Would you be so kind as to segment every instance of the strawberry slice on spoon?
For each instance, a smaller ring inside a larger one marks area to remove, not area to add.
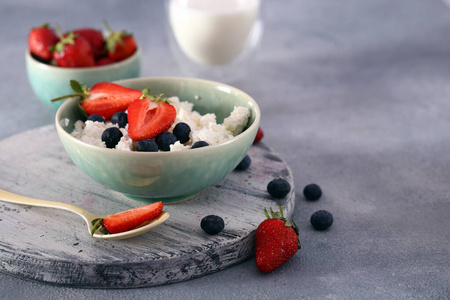
[[[87,115],[98,114],[105,118],[105,120],[109,120],[114,113],[126,110],[133,101],[140,98],[143,93],[139,90],[133,89],[109,82],[103,82],[97,83],[88,89],[85,84],[81,84],[75,80],[71,80],[70,84],[75,93],[52,99],[52,101],[56,101],[76,96],[81,96],[81,106]]]
[[[128,121],[129,125],[128,129],[129,135],[133,141],[138,141],[144,139],[149,139],[154,137],[159,134],[168,130],[175,120],[176,116],[176,109],[159,95],[157,98],[150,95],[150,90],[144,88],[141,98],[134,101],[128,106]]]
[[[93,231],[97,230],[97,226],[100,231],[106,230],[105,234],[114,234],[128,231],[138,227],[146,224],[157,217],[162,213],[163,203],[160,201],[154,203],[132,209],[115,214],[106,216],[106,217],[94,220],[93,222],[94,227]]]

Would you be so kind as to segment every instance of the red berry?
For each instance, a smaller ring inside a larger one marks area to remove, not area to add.
[[[255,144],[261,141],[264,136],[264,132],[262,131],[261,127],[259,127],[257,133],[253,142],[253,144]]]
[[[53,29],[49,28],[48,24],[41,25],[43,26],[33,28],[30,32],[28,38],[28,46],[30,53],[41,59],[45,61],[49,61],[52,59],[53,55],[52,47],[57,43],[59,39]]]
[[[147,96],[142,99],[135,100],[128,106],[128,119],[129,125],[128,132],[132,140],[137,141],[152,138],[163,132],[168,130],[175,120],[176,116],[176,109],[171,105],[157,98]]]
[[[105,25],[109,33],[108,37],[106,39],[106,53],[109,58],[115,61],[123,60],[129,57],[136,51],[137,47],[136,42],[132,34],[125,31],[113,31],[105,21]]]
[[[95,65],[94,57],[93,55],[92,48],[88,42],[81,36],[77,36],[70,32],[62,37],[55,47],[54,58],[58,66],[63,67],[69,67],[73,68],[82,67],[91,67]]]
[[[262,272],[267,273],[272,271],[279,267],[289,260],[297,251],[300,247],[300,244],[298,236],[298,228],[294,222],[289,222],[284,218],[281,205],[280,206],[280,214],[276,213],[271,210],[272,217],[269,216],[266,210],[265,211],[266,217],[269,218],[265,220],[257,227],[255,238],[255,259],[257,268]]]
[[[132,35],[122,35],[119,40],[110,43],[115,46],[108,47],[108,49],[107,54],[109,58],[115,61],[118,61],[123,60],[129,57],[135,52],[137,48],[136,43]]]
[[[101,31],[96,29],[90,28],[82,28],[74,30],[73,29],[73,33],[82,37],[90,44],[93,52],[94,58],[96,59],[102,56],[104,52],[104,44],[105,44],[103,35]]]

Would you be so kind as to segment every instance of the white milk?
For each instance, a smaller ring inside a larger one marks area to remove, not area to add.
[[[192,60],[198,63],[206,65],[222,65],[231,61],[244,51],[251,31],[259,12],[260,0],[169,0],[169,17],[171,26],[175,37],[180,47],[187,56]]]

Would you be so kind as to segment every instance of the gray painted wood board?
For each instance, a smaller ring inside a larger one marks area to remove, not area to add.
[[[61,285],[97,288],[125,288],[154,286],[188,280],[227,268],[252,257],[255,229],[264,219],[263,208],[283,206],[286,216],[291,217],[294,209],[295,195],[292,173],[281,157],[263,143],[251,147],[249,154],[252,160],[252,166],[246,171],[234,171],[221,181],[203,191],[189,201],[165,206],[165,210],[170,213],[170,218],[164,224],[141,236],[126,240],[110,241],[91,238],[82,219],[73,213],[54,209],[18,205],[0,202],[0,271],[27,279]],[[54,126],[50,125],[17,134],[0,142],[0,188],[23,195],[41,199],[71,203],[98,214],[109,214],[139,206],[144,204],[127,198],[96,183],[75,166],[60,143]],[[209,213],[223,217],[226,229],[217,235],[207,235],[200,227],[200,220]],[[266,190],[267,183],[274,178],[284,178],[292,185],[291,191],[284,199],[278,200],[271,197]]]

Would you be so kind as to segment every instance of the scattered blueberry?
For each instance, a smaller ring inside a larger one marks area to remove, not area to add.
[[[333,223],[333,215],[329,212],[325,210],[319,210],[312,214],[310,221],[313,227],[317,230],[324,230],[330,227]]]
[[[289,183],[285,180],[280,178],[272,180],[272,181],[268,183],[267,190],[270,195],[276,198],[282,198],[286,196],[290,191],[291,187]]]
[[[128,124],[128,120],[127,113],[126,113],[122,111],[121,112],[117,112],[111,116],[111,123],[116,124],[120,127],[118,128],[126,128],[124,127]]]
[[[190,138],[189,135],[191,131],[191,129],[189,125],[183,122],[180,122],[174,127],[173,132],[180,142],[181,143],[183,144],[189,141]]]
[[[251,159],[248,154],[243,159],[237,166],[234,170],[241,171],[248,169],[251,164]]]
[[[154,140],[150,139],[144,139],[139,141],[138,141],[136,145],[136,149],[137,151],[146,152],[157,152],[158,150],[158,146]]]
[[[209,144],[207,142],[203,141],[197,141],[196,144],[195,142],[191,148],[192,149],[199,148],[207,146],[209,146]]]
[[[116,127],[109,127],[111,128],[107,128],[102,134],[101,138],[103,142],[105,142],[107,148],[114,148],[118,143],[122,137],[123,135],[121,131]]]
[[[306,199],[310,201],[315,201],[319,199],[322,195],[322,191],[320,187],[316,184],[312,183],[314,184],[309,184],[304,188],[303,193]]]
[[[225,226],[224,224],[224,220],[220,217],[215,215],[209,215],[204,217],[201,221],[201,228],[207,233],[211,235],[217,234],[223,230]]]
[[[104,124],[105,120],[101,115],[95,114],[91,114],[93,115],[89,115],[87,119],[88,121],[99,122],[103,122]]]
[[[159,149],[163,151],[170,151],[170,145],[175,143],[178,139],[177,138],[173,133],[169,132],[162,132],[156,136],[155,141],[158,146]]]

